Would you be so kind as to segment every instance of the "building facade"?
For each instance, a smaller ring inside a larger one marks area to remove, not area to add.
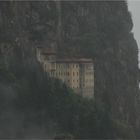
[[[38,60],[42,65],[44,69],[48,74],[51,78],[52,77],[59,79],[63,82],[69,87],[75,91],[75,93],[79,94],[84,97],[93,98],[94,94],[94,69],[93,60],[91,59],[87,59],[83,58],[79,59],[62,59],[56,58],[56,53],[54,50],[50,49],[45,49],[45,50],[38,48],[37,51],[37,58]]]

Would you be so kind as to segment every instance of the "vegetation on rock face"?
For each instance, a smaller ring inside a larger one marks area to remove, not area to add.
[[[131,31],[133,27],[130,14],[128,11],[126,1],[104,1],[100,2],[94,1],[62,1],[22,2],[10,1],[8,2],[0,2],[0,85],[0,98],[1,102],[0,113],[1,115],[0,120],[1,124],[0,129],[0,138],[52,138],[56,135],[63,134],[70,134],[75,138],[132,138],[139,137],[137,133],[140,129],[139,116],[139,95],[138,85],[139,81],[138,56],[138,50],[136,42]],[[66,53],[68,57],[85,57],[94,59],[95,73],[95,100],[84,99],[79,96],[74,94],[72,90],[67,87],[58,80],[48,78],[46,74],[38,63],[35,56],[35,47],[39,44],[48,47],[53,43],[57,43],[58,47],[59,55],[63,57]]]

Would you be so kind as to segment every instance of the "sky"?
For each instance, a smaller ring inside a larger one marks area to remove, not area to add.
[[[131,13],[133,21],[133,25],[134,24],[132,32],[134,33],[134,36],[137,42],[137,43],[140,51],[140,0],[128,0],[128,6],[129,10]],[[139,54],[139,60],[140,62],[140,52]],[[140,67],[140,63],[139,62],[139,67]]]

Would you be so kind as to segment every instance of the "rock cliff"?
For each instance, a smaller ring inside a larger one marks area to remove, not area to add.
[[[95,70],[95,102],[98,107],[107,110],[112,120],[117,120],[132,127],[136,133],[137,138],[138,137],[137,132],[140,128],[139,109],[140,105],[139,94],[139,79],[138,56],[138,47],[133,35],[132,30],[133,25],[130,13],[129,13],[126,1],[122,0],[122,1],[81,1],[48,1],[34,2],[28,1],[24,2],[20,1],[6,1],[0,2],[0,65],[1,75],[0,79],[2,84],[5,83],[5,79],[3,71],[9,71],[14,75],[9,77],[13,80],[15,76],[17,79],[24,80],[33,72],[41,81],[43,72],[40,67],[40,66],[36,60],[35,49],[38,45],[48,46],[53,43],[57,44],[60,57],[81,57],[91,58],[94,60]],[[52,86],[54,85],[48,85],[48,88]],[[39,85],[39,81],[35,84]]]

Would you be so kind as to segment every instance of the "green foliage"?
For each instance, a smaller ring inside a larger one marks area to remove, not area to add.
[[[119,125],[113,122],[110,115],[110,111],[105,108],[101,108],[96,106],[95,102],[91,99],[87,99],[75,94],[72,90],[68,88],[62,83],[56,79],[49,79],[45,76],[42,81],[39,81],[36,76],[31,74],[27,81],[25,76],[25,79],[17,82],[20,86],[16,88],[18,92],[18,96],[16,102],[16,107],[19,112],[25,113],[25,120],[31,122],[41,126],[48,126],[48,121],[51,120],[56,123],[59,130],[55,133],[58,135],[62,133],[68,134],[72,134],[75,138],[110,138],[123,137],[128,138],[133,135],[130,134],[131,130],[126,126],[120,130]],[[36,84],[39,82],[41,85]]]

